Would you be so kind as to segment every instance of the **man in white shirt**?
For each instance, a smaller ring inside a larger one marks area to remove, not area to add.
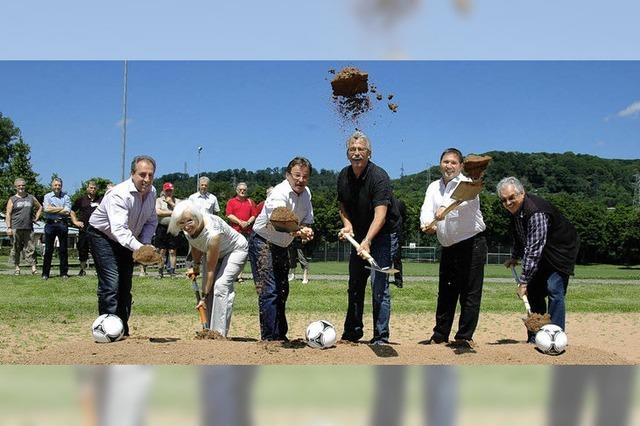
[[[312,240],[314,231],[308,226],[314,221],[310,190],[306,186],[313,167],[307,158],[295,157],[287,166],[285,180],[273,188],[254,224],[252,233],[249,239],[249,255],[254,281],[259,297],[261,339],[267,341],[286,341],[288,328],[285,311],[289,290],[288,274],[289,265],[288,247],[297,236],[304,240]],[[299,218],[302,228],[298,231],[290,233],[276,231],[269,222],[272,212],[276,207],[285,207],[293,211]]]
[[[189,196],[189,200],[190,200],[203,209],[212,214],[218,214],[220,210],[219,204],[216,196],[208,192],[208,190],[210,179],[205,176],[199,178],[199,191]]]
[[[455,336],[456,343],[472,347],[473,343],[472,337],[478,322],[483,283],[484,265],[486,261],[487,247],[483,232],[486,228],[480,209],[479,198],[464,202],[459,207],[443,217],[442,213],[453,201],[451,196],[460,181],[469,179],[461,175],[463,164],[463,157],[460,151],[454,148],[449,148],[442,153],[440,160],[442,178],[431,183],[428,187],[421,210],[420,221],[423,231],[429,234],[436,234],[442,248],[439,275],[439,286],[435,325],[432,336],[426,343],[448,343],[458,299],[461,307],[458,330]],[[433,226],[427,227],[435,218],[439,220]]]
[[[156,191],[152,184],[156,167],[155,160],[148,156],[136,156],[131,163],[131,178],[108,190],[99,206],[90,217],[88,232],[91,237],[91,249],[94,254],[98,279],[98,302],[99,314],[116,314],[124,323],[124,335],[129,336],[128,321],[132,305],[131,287],[134,264],[133,253],[151,242],[158,221],[155,207]]]

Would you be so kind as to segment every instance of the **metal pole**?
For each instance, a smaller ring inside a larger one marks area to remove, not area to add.
[[[196,188],[196,192],[200,191],[199,190],[200,169],[200,155],[203,148],[202,146],[198,146],[197,151],[198,158],[197,163],[197,175]]]
[[[123,115],[122,140],[121,177],[121,181],[125,181],[125,164],[126,142],[127,120],[127,99],[128,63],[126,59],[124,62],[124,82],[123,105]]]

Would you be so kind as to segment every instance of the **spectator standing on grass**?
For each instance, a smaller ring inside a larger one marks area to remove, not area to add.
[[[16,189],[16,194],[9,198],[6,208],[6,215],[5,219],[7,230],[7,235],[11,237],[12,241],[12,247],[13,259],[15,267],[15,275],[20,275],[20,260],[24,249],[25,259],[31,266],[31,271],[32,275],[36,274],[37,270],[35,255],[35,248],[33,240],[33,223],[37,222],[42,212],[42,206],[38,200],[32,195],[26,192],[26,182],[23,178],[18,178],[13,182]]]
[[[156,213],[158,217],[158,223],[155,234],[154,244],[160,251],[163,261],[168,253],[169,261],[168,274],[174,278],[177,259],[177,249],[179,242],[179,236],[168,233],[168,227],[170,223],[172,213],[176,205],[180,200],[174,197],[174,185],[170,182],[163,183],[163,190],[160,196],[156,200]],[[159,278],[163,278],[165,265],[164,263],[158,268]]]
[[[390,282],[399,288],[403,288],[402,261],[402,247],[404,244],[404,235],[403,228],[407,218],[406,206],[404,202],[394,196],[393,198],[392,207],[395,211],[395,215],[398,219],[395,224],[394,230],[391,234],[391,257],[393,268],[399,271],[394,274],[394,280]]]
[[[249,241],[249,253],[254,281],[258,294],[261,335],[261,339],[267,341],[287,341],[288,324],[286,317],[286,306],[289,290],[288,274],[289,266],[288,248],[296,236],[308,240],[313,238],[313,231],[309,226],[314,221],[310,190],[306,187],[312,170],[311,162],[303,157],[296,157],[288,163],[285,179],[275,187],[265,202],[264,208],[256,220]],[[300,220],[301,229],[291,233],[276,231],[269,221],[273,211],[279,207],[285,207],[295,213]]]
[[[573,274],[579,248],[579,238],[574,227],[553,204],[536,195],[526,193],[521,182],[516,177],[506,177],[499,182],[496,189],[503,207],[510,213],[511,219],[510,229],[513,237],[511,256],[504,264],[507,268],[518,265],[518,259],[522,259],[522,272],[519,277],[518,296],[528,295],[532,312],[542,314],[547,312],[546,296],[548,300],[548,310],[552,323],[565,329],[565,299],[569,278]],[[534,343],[535,334],[528,330],[528,342]]]
[[[442,213],[454,200],[450,197],[460,182],[471,180],[460,173],[463,167],[463,155],[457,148],[448,148],[440,156],[440,169],[442,177],[428,186],[421,210],[420,219],[421,228],[428,234],[436,234],[442,248],[439,272],[439,282],[435,324],[431,338],[426,343],[435,344],[448,342],[458,301],[460,305],[460,314],[457,331],[454,338],[457,344],[470,347],[474,345],[473,336],[478,323],[483,285],[484,266],[487,254],[487,246],[484,232],[486,228],[480,208],[479,197],[463,202],[459,207],[443,217]],[[434,219],[439,219],[433,226],[427,227]]]
[[[189,200],[197,204],[199,207],[212,214],[218,214],[220,211],[219,203],[218,202],[217,197],[209,192],[209,185],[210,179],[205,176],[199,178],[199,191],[189,196]]]
[[[339,235],[340,239],[344,239],[344,235],[353,235],[360,245],[359,249],[352,248],[349,263],[348,306],[342,339],[354,342],[359,341],[364,335],[363,315],[365,291],[367,280],[371,275],[373,319],[374,332],[370,343],[376,345],[389,343],[389,325],[391,309],[391,300],[389,288],[389,276],[381,272],[376,272],[366,268],[369,264],[365,259],[367,254],[371,255],[378,265],[382,268],[391,266],[391,233],[394,228],[397,218],[390,207],[393,194],[389,177],[386,171],[370,161],[372,150],[370,141],[364,133],[357,131],[346,141],[346,153],[350,164],[339,173],[337,184],[337,192],[343,226]]]
[[[248,190],[246,182],[240,182],[236,187],[236,193],[237,195],[228,201],[226,207],[226,215],[230,223],[232,228],[246,237],[250,235],[252,228],[254,222],[257,214],[255,201],[248,197],[247,190]]]
[[[97,186],[94,180],[90,180],[87,184],[86,193],[75,201],[70,212],[71,221],[79,230],[78,240],[77,245],[80,264],[80,270],[78,275],[82,276],[86,275],[87,262],[90,248],[90,238],[86,231],[86,227],[88,226],[90,217],[93,212],[99,205],[102,198],[97,196]]]
[[[52,261],[54,245],[56,238],[58,239],[58,255],[60,263],[60,276],[64,279],[68,279],[68,222],[72,206],[70,198],[67,193],[62,191],[63,181],[57,177],[52,180],[51,184],[52,192],[45,194],[43,202],[45,225],[44,229],[45,249],[43,264],[42,278],[47,281],[49,278]]]
[[[309,266],[309,262],[306,256],[305,256],[303,248],[305,247],[306,242],[299,238],[295,238],[293,242],[289,247],[290,268],[290,272],[288,278],[289,282],[295,280],[295,271],[299,262],[303,270],[302,284],[308,284],[309,281],[308,276]]]
[[[156,168],[155,160],[149,156],[136,156],[131,163],[131,177],[117,185],[105,194],[101,203],[91,216],[87,231],[91,238],[91,249],[95,256],[98,279],[98,304],[99,314],[116,314],[124,323],[124,336],[130,335],[128,321],[131,313],[132,299],[131,290],[134,265],[133,253],[150,243],[156,229],[157,219],[155,208],[156,191],[152,184]]]

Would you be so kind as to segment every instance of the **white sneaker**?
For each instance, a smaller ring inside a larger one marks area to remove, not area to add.
[[[295,273],[289,273],[288,277],[288,281],[293,281],[295,278]]]

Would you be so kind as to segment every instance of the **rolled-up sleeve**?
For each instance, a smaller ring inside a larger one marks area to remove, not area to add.
[[[435,217],[434,202],[435,193],[436,189],[432,184],[427,189],[422,207],[420,213],[420,226],[423,227],[427,225],[432,222]]]

